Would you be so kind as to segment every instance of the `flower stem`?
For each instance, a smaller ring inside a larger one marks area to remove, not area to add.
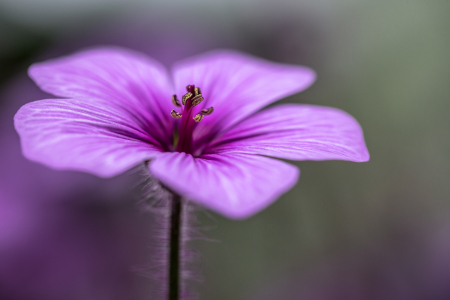
[[[169,256],[169,286],[168,284],[169,292],[169,300],[179,300],[180,272],[180,242],[181,238],[180,235],[181,231],[180,229],[181,225],[182,207],[181,196],[174,193],[173,194],[171,206],[170,226],[169,241],[170,245]]]

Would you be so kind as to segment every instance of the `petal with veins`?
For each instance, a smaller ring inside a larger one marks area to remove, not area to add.
[[[171,189],[195,202],[230,218],[239,219],[251,216],[269,205],[296,183],[300,171],[294,166],[281,161],[255,155],[237,154],[206,155],[196,158],[188,154],[175,152],[162,154],[150,163],[150,170],[152,174]]]
[[[276,106],[257,113],[237,125],[218,139],[213,144],[206,152],[211,153],[221,153],[234,152],[264,155],[295,160],[345,160],[359,162],[369,161],[369,154],[365,144],[362,129],[356,120],[345,112],[334,108],[310,105],[286,104]]]
[[[175,65],[173,71],[176,93],[182,94],[187,84],[194,84],[201,88],[204,99],[200,108],[214,107],[214,114],[205,120],[197,127],[195,136],[196,140],[202,143],[235,124],[269,104],[285,97],[299,92],[309,87],[315,81],[315,72],[305,67],[288,65],[271,62],[234,51],[224,51],[215,51],[182,61]]]
[[[169,116],[172,108],[171,98],[173,94],[173,88],[166,69],[158,62],[144,55],[134,51],[111,47],[109,48],[101,48],[84,51],[64,57],[35,64],[29,68],[29,75],[41,89],[56,96],[71,98],[88,101],[92,99],[100,99],[120,106],[142,119],[150,120],[157,127],[161,129],[153,134],[158,135],[162,129],[165,136],[170,135],[173,131],[174,120]],[[160,140],[165,138],[161,135]]]
[[[27,158],[47,165],[56,169],[66,169],[84,171],[104,177],[110,177],[118,174],[142,162],[158,155],[163,151],[156,140],[138,126],[120,109],[114,109],[114,106],[101,105],[97,100],[85,101],[70,99],[52,99],[32,102],[25,105],[19,110],[15,117],[15,127],[21,137],[22,151]]]

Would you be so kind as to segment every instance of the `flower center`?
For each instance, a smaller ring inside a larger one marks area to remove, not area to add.
[[[193,132],[197,123],[201,121],[205,115],[209,115],[214,111],[213,106],[207,109],[203,109],[194,114],[195,107],[204,100],[200,88],[193,85],[189,85],[186,87],[187,93],[182,98],[182,103],[178,100],[176,95],[172,95],[172,103],[177,107],[181,108],[181,113],[177,112],[174,110],[171,111],[171,116],[176,119],[180,119],[178,141],[175,141],[176,147],[175,151],[192,154],[193,148],[192,142],[193,140]]]

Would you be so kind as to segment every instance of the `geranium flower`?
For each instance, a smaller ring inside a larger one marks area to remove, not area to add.
[[[23,153],[28,158],[56,169],[67,169],[84,171],[103,177],[110,177],[149,160],[149,171],[166,186],[186,198],[231,218],[244,218],[256,213],[267,206],[296,183],[300,172],[295,166],[266,156],[295,160],[326,160],[333,159],[363,162],[369,159],[361,128],[354,118],[339,109],[311,105],[285,104],[264,109],[268,105],[279,99],[306,89],[315,80],[315,73],[308,68],[274,63],[232,51],[215,51],[177,63],[172,70],[171,77],[162,65],[148,57],[128,50],[113,48],[105,48],[85,51],[67,57],[36,64],[30,67],[29,74],[42,90],[64,99],[41,100],[24,105],[15,116],[15,125],[21,139]]]

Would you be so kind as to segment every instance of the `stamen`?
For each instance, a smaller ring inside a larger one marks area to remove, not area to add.
[[[203,119],[203,115],[202,114],[198,114],[193,118],[195,122],[199,122]]]
[[[173,95],[172,98],[172,102],[175,106],[180,107],[181,107],[181,104],[179,100],[178,100],[176,95]]]
[[[171,116],[175,119],[180,119],[182,116],[182,114],[177,112],[174,110],[171,111]]]
[[[187,100],[189,100],[193,95],[193,94],[189,92],[185,94],[182,98],[182,104],[185,105],[186,105]]]
[[[201,93],[201,89],[192,84],[186,86],[187,93],[182,96],[181,103],[181,112],[179,113],[174,110],[171,111],[171,116],[176,119],[181,119],[178,127],[174,131],[174,143],[175,151],[179,152],[183,152],[191,154],[197,151],[193,144],[194,143],[193,136],[196,127],[196,123],[201,122],[205,115],[209,115],[213,113],[214,109],[212,107],[204,109],[196,109],[195,106],[199,105],[204,99]],[[172,101],[175,106],[180,106],[180,102],[175,95],[172,97]],[[196,110],[198,114],[194,114]]]
[[[207,109],[202,109],[200,113],[203,115],[209,115],[213,113],[214,109],[215,108],[211,107]]]
[[[198,95],[193,98],[192,99],[191,104],[192,102],[192,106],[195,106],[202,102],[204,99],[202,95],[200,94]]]

